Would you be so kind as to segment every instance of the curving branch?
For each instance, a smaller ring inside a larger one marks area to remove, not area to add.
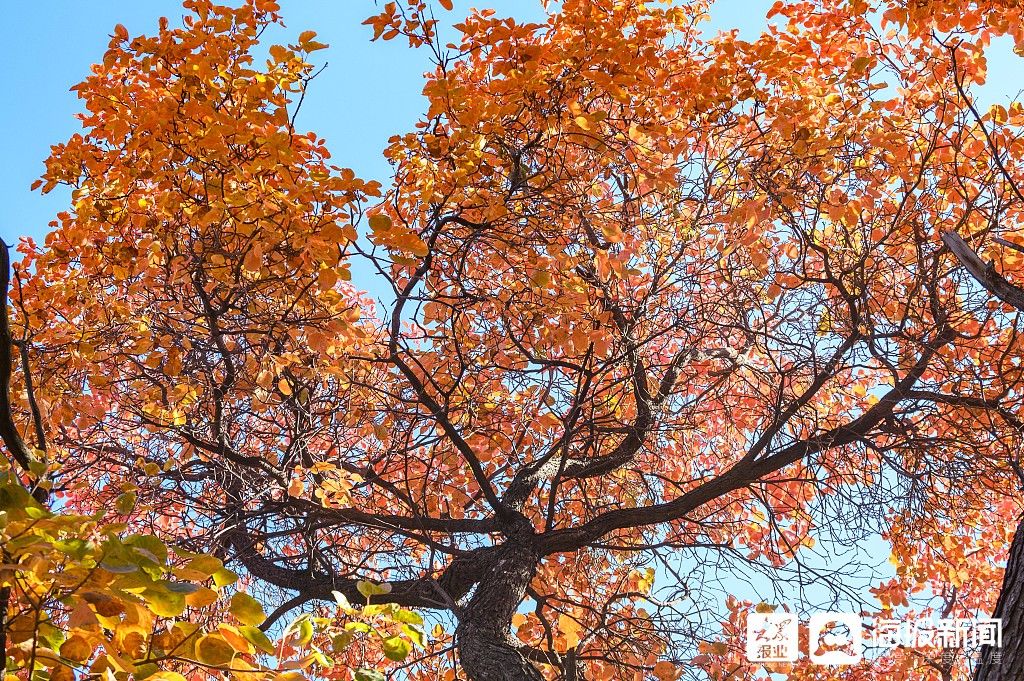
[[[11,266],[9,248],[5,243],[0,242],[0,436],[7,450],[21,469],[26,473],[31,474],[30,466],[36,458],[23,440],[14,421],[12,406],[10,399],[10,386],[13,368],[12,348],[16,345],[11,333],[8,311],[8,296]]]

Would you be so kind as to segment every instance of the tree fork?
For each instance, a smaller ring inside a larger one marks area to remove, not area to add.
[[[539,681],[544,678],[514,642],[511,633],[511,619],[525,595],[527,587],[535,574],[540,555],[530,544],[514,539],[495,548],[486,562],[475,591],[460,614],[455,636],[460,663],[472,681]]]

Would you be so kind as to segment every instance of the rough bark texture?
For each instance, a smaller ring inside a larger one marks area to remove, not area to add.
[[[510,623],[512,616],[523,599],[540,557],[532,547],[513,541],[497,547],[486,564],[486,572],[460,616],[455,635],[461,664],[468,677],[476,681],[539,681],[544,678],[517,646],[511,635]]]
[[[1002,649],[994,649],[986,647],[982,652],[981,662],[976,670],[975,681],[1024,681],[1024,517],[1015,531],[1002,589],[992,616],[1002,619]],[[1002,659],[996,659],[993,654],[998,650]]]
[[[993,655],[997,650],[986,646],[982,651],[981,660],[975,674],[975,681],[1024,681],[1024,518],[1015,530],[1003,583],[993,616],[1002,619],[1002,644],[998,657]],[[994,265],[984,263],[965,241],[955,233],[947,232],[941,238],[977,282],[998,299],[1024,312],[1024,290],[1012,284],[995,271]]]

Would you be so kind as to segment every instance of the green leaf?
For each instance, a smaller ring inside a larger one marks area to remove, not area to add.
[[[403,624],[401,628],[404,633],[417,645],[422,648],[426,646],[426,638],[425,634],[419,625],[409,624]]]
[[[246,640],[257,648],[269,654],[275,654],[276,650],[272,642],[263,631],[256,627],[247,625],[239,628],[239,632]]]
[[[46,644],[46,647],[56,650],[60,648],[65,639],[64,632],[60,629],[47,622],[40,622],[37,627],[37,637]]]
[[[161,540],[154,536],[150,535],[135,535],[126,539],[125,544],[145,551],[152,555],[156,562],[162,563],[166,563],[168,555],[168,551],[166,545]]]
[[[53,542],[52,546],[57,550],[74,559],[80,561],[94,548],[90,542],[77,538]]]
[[[385,676],[381,673],[375,670],[363,668],[355,670],[355,681],[385,681]]]
[[[381,595],[390,593],[391,589],[391,584],[378,584],[367,581],[361,580],[357,582],[357,590],[364,596],[369,599],[372,595]]]
[[[361,615],[366,618],[371,618],[382,614],[389,611],[387,605],[383,604],[368,604],[362,608]]]
[[[297,629],[298,634],[297,639],[299,644],[302,645],[308,644],[313,638],[314,630],[313,623],[308,619],[303,619],[300,623]]]
[[[162,580],[154,580],[148,574],[143,571],[134,571],[136,572],[126,573],[121,575],[114,581],[113,585],[118,589],[130,592],[136,594],[141,594],[146,588],[162,588],[161,583]]]
[[[171,582],[167,581],[165,585],[168,590],[175,593],[185,594],[186,595],[197,592],[201,587],[193,583],[185,582]]]
[[[150,677],[157,673],[159,670],[158,666],[154,663],[144,663],[136,666],[132,676],[135,679],[140,681]]]
[[[221,568],[214,572],[212,576],[215,584],[218,587],[222,587],[230,585],[234,583],[238,580],[238,575],[226,568]]]
[[[163,582],[156,586],[144,589],[141,595],[153,613],[161,617],[177,617],[183,613],[186,605],[185,594],[175,592],[167,588],[167,583]]]
[[[424,621],[423,617],[417,613],[409,610],[401,609],[395,614],[394,619],[400,622],[409,624],[422,625]]]
[[[27,516],[30,509],[37,512],[45,512],[41,505],[18,483],[10,483],[8,478],[0,487],[0,511],[6,511],[15,519],[21,518],[23,513]],[[35,519],[35,515],[29,515]]]
[[[392,637],[384,640],[382,646],[385,656],[389,659],[395,661],[402,661],[408,656],[411,650],[411,645],[406,639],[398,637]]]
[[[137,500],[137,496],[136,492],[126,492],[118,497],[115,503],[115,508],[117,512],[123,515],[129,514],[134,510]]]
[[[354,634],[350,631],[346,631],[332,637],[332,648],[335,653],[340,653],[347,649],[347,648],[354,639]]]
[[[126,574],[136,572],[140,569],[138,565],[105,560],[100,562],[99,567],[109,572],[116,574]]]
[[[311,641],[314,633],[314,629],[313,624],[308,615],[302,615],[291,623],[284,631],[285,636],[293,634],[300,645],[304,645]]]
[[[239,592],[233,595],[231,599],[229,610],[236,618],[244,624],[255,626],[262,624],[266,620],[266,616],[260,603],[255,599],[247,594]]]

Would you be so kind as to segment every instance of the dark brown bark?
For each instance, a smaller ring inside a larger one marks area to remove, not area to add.
[[[1002,649],[984,647],[975,675],[975,681],[1024,681],[1024,518],[1015,530],[1004,579],[994,612],[993,617],[1002,619]],[[1010,283],[997,272],[992,264],[986,264],[962,238],[950,231],[942,235],[943,241],[969,273],[993,296],[1017,309],[1024,311],[1024,290]]]
[[[999,274],[992,264],[986,264],[960,236],[951,232],[947,232],[942,235],[942,240],[958,260],[978,282],[995,297],[1019,310],[1024,310],[1024,290],[1012,284]]]
[[[41,411],[36,401],[28,361],[27,345],[23,342],[16,342],[11,333],[8,312],[8,300],[10,280],[10,256],[7,244],[0,240],[0,438],[12,464],[17,464],[31,483],[29,491],[38,502],[45,505],[49,496],[48,489],[39,484],[41,476],[32,472],[31,465],[36,458],[24,441],[15,423],[10,398],[10,386],[13,369],[13,348],[19,346],[26,390],[35,429],[36,445],[40,451],[47,451]],[[0,672],[7,669],[7,633],[11,591],[10,586],[0,587]],[[2,555],[3,562],[8,563],[10,559],[5,549]]]
[[[468,603],[461,613],[455,635],[460,662],[468,677],[476,681],[540,681],[543,677],[516,644],[511,635],[510,620],[524,597],[526,589],[534,575],[540,556],[528,543],[514,540],[495,548],[487,557],[481,579]]]
[[[27,473],[34,458],[32,453],[22,438],[14,422],[12,406],[10,400],[10,384],[13,368],[12,353],[14,346],[7,311],[9,281],[10,283],[10,258],[7,246],[0,241],[0,437],[13,461]]]
[[[976,670],[975,681],[1024,681],[1024,517],[1016,528],[1011,548],[1003,584],[993,615],[1002,620],[1002,647],[997,649],[986,646],[982,651],[980,663]]]

